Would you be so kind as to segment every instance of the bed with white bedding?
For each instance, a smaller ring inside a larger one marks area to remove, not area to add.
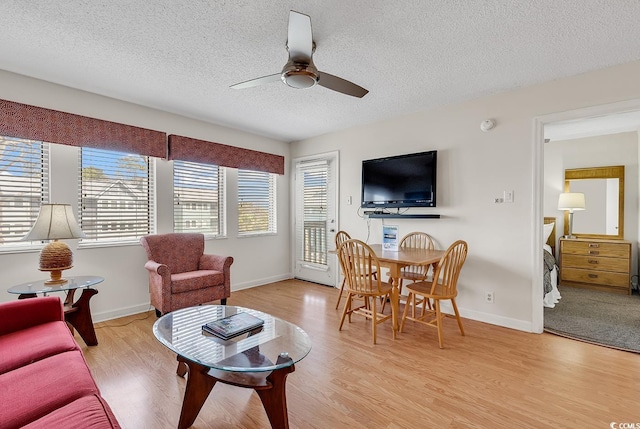
[[[558,283],[559,275],[557,262],[555,258],[555,223],[556,219],[552,217],[544,217],[544,232],[543,237],[544,241],[543,248],[544,255],[543,260],[543,270],[544,291],[543,304],[545,307],[552,308],[558,303],[561,297],[558,288]]]

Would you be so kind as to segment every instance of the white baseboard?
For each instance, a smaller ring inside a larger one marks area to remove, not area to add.
[[[149,302],[145,303],[132,306],[104,312],[92,313],[92,318],[94,323],[102,322],[118,318],[137,314],[153,310],[153,308]],[[291,273],[281,274],[281,275],[258,279],[243,283],[233,284],[231,290],[236,291],[250,288],[293,278]]]
[[[526,332],[533,332],[533,327],[531,321],[522,320],[505,317],[489,313],[480,312],[475,310],[471,310],[460,307],[458,307],[461,317],[490,324]],[[443,302],[441,308],[442,311],[448,314],[453,314],[453,310],[449,302]]]
[[[240,283],[234,283],[232,286],[231,291],[237,291],[250,288],[264,285],[280,281],[292,279],[293,277],[291,273],[286,273],[284,274],[259,279],[255,279],[248,282]]]
[[[532,323],[529,321],[516,319],[459,307],[459,310],[462,317],[473,320],[526,332],[533,332]],[[145,303],[106,312],[96,313],[92,315],[95,323],[146,312],[153,309],[149,303]],[[292,273],[286,273],[280,275],[258,279],[247,282],[232,285],[232,292],[264,285],[293,278]],[[449,314],[453,314],[453,310],[448,302],[442,302],[442,311]],[[406,298],[404,295],[401,299]]]
[[[92,318],[94,323],[102,322],[118,318],[137,314],[153,310],[153,308],[149,302],[144,304],[140,304],[133,306],[122,308],[115,310],[97,313],[92,313]]]

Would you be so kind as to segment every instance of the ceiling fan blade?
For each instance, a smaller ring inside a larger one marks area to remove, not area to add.
[[[290,60],[301,63],[310,63],[313,51],[313,40],[312,35],[311,20],[309,16],[292,10],[290,11],[287,46]]]
[[[319,72],[320,76],[319,78],[318,85],[322,86],[329,89],[348,95],[360,98],[364,97],[369,91],[351,82],[336,76],[329,74],[325,72]]]
[[[230,86],[230,88],[237,89],[243,89],[253,87],[264,84],[273,83],[271,82],[281,81],[281,74],[279,73],[277,74],[269,75],[250,80],[236,84]]]

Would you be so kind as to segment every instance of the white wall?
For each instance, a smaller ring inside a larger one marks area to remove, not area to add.
[[[626,132],[621,133],[568,140],[550,142],[544,145],[545,149],[544,158],[545,165],[544,172],[544,215],[557,218],[557,231],[556,235],[558,239],[563,235],[564,227],[564,213],[557,210],[557,203],[559,195],[564,189],[564,169],[584,168],[625,165],[624,200],[624,238],[632,242],[633,255],[632,262],[632,275],[637,273],[636,243],[638,235],[638,222],[639,186],[638,177],[639,173],[638,164],[639,141],[637,132]],[[574,215],[574,231],[579,231],[575,227],[577,218],[581,213],[577,211]],[[587,200],[587,211],[590,205]]]
[[[291,277],[289,258],[289,171],[288,164],[290,145],[278,141],[92,94],[6,72],[0,70],[0,98],[166,132],[285,156],[285,174],[277,179],[278,235],[237,239],[237,209],[236,170],[228,169],[228,192],[227,196],[228,238],[206,241],[206,252],[233,256],[235,261],[231,268],[232,276],[232,291]],[[106,279],[98,288],[99,292],[91,302],[95,322],[148,309],[149,303],[147,271],[143,268],[147,256],[140,245],[76,249],[76,244],[70,242],[74,255],[74,268],[63,273],[67,276],[78,275],[99,275]],[[77,184],[76,174],[77,148],[53,145],[52,162],[52,201],[77,204],[77,188],[60,183]],[[38,272],[38,252],[0,254],[0,264],[2,275],[2,289],[35,279],[46,278],[48,273]],[[171,232],[173,225],[172,161],[156,160],[157,182],[158,232]],[[0,301],[10,301],[17,297],[0,290]]]
[[[533,243],[534,238],[541,241],[541,225],[534,225],[534,218],[542,222],[542,200],[534,197],[541,186],[542,170],[537,165],[543,135],[535,129],[534,120],[545,115],[609,103],[640,98],[640,88],[637,78],[640,73],[640,61],[620,66],[449,106],[342,131],[294,143],[291,157],[296,157],[334,150],[340,150],[340,206],[339,227],[359,238],[367,237],[367,221],[358,216],[356,205],[349,206],[344,204],[348,195],[359,201],[361,161],[365,159],[434,149],[438,150],[438,207],[428,211],[441,214],[441,219],[413,220],[386,220],[400,226],[400,234],[416,230],[426,231],[436,238],[440,247],[445,247],[458,238],[469,242],[469,255],[460,278],[458,303],[463,316],[524,330],[534,330],[534,319],[542,315],[542,243]],[[371,236],[368,242],[380,242],[382,220],[371,220]],[[511,204],[494,204],[494,198],[501,197],[504,190],[515,191],[515,202]],[[497,127],[489,133],[480,132],[479,123],[486,118],[496,119]],[[495,304],[484,303],[484,291],[495,291]],[[540,297],[532,298],[532,290],[538,278]],[[366,97],[376,97],[374,87]]]
[[[284,143],[0,71],[0,98],[247,148],[284,155],[288,159],[336,150],[340,152],[340,206],[339,226],[357,237],[367,237],[367,222],[357,215],[357,206],[343,204],[348,195],[359,201],[361,160],[370,158],[435,149],[439,150],[438,207],[427,211],[442,214],[442,219],[386,221],[400,225],[400,233],[423,229],[435,237],[441,248],[460,238],[469,242],[469,256],[460,280],[459,305],[464,316],[522,330],[532,330],[535,311],[542,312],[542,304],[533,300],[534,279],[541,278],[541,244],[532,241],[541,237],[541,226],[534,223],[536,217],[541,223],[542,199],[533,198],[542,183],[542,170],[537,168],[536,161],[543,140],[535,140],[534,119],[571,110],[640,98],[640,61],[569,78],[346,130],[295,143],[290,147]],[[75,251],[75,266],[69,273],[102,275],[107,279],[91,302],[95,318],[99,320],[141,310],[148,302],[144,251],[138,246],[81,250]],[[237,261],[232,268],[233,289],[288,277],[290,273],[288,185],[290,165],[285,176],[278,181],[278,236],[239,240],[230,233],[229,239],[208,241],[207,251],[234,255]],[[43,276],[37,270],[38,252],[20,254],[0,254],[4,287]],[[159,192],[160,231],[170,230],[171,194]],[[158,189],[170,189],[170,162],[160,161],[158,167]],[[493,201],[505,190],[515,190],[515,203],[496,205]],[[379,242],[382,219],[371,220],[371,242]],[[494,117],[497,127],[487,134],[479,130],[480,121]],[[495,291],[495,304],[484,303],[483,291]],[[7,301],[16,298],[0,291],[0,300]],[[375,88],[361,102],[375,96]]]

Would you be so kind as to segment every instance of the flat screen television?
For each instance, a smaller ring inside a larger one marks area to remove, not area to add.
[[[362,192],[361,207],[366,208],[432,207],[436,207],[437,150],[418,153],[362,161]]]

